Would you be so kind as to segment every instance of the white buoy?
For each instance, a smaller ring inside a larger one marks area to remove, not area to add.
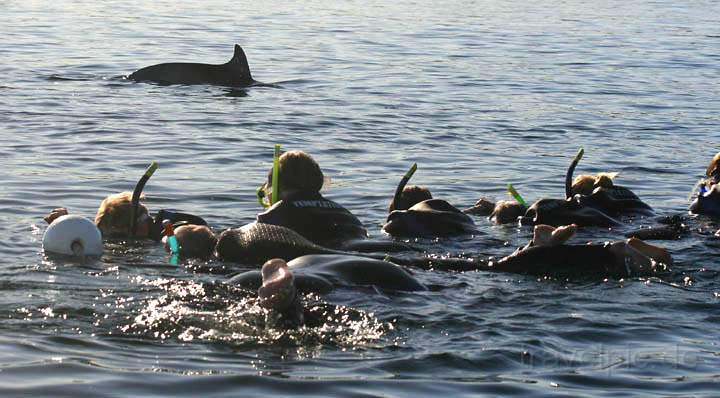
[[[47,252],[70,255],[100,256],[103,252],[103,245],[101,233],[94,223],[88,219],[84,217],[76,215],[65,215],[58,218],[51,223],[45,232],[43,239],[43,250]]]

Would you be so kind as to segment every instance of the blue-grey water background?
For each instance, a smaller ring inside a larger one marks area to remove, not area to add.
[[[61,1],[0,1],[0,223],[0,396],[206,397],[288,395],[329,396],[646,396],[717,396],[720,389],[720,244],[708,235],[667,243],[679,263],[671,273],[651,279],[562,281],[484,272],[455,273],[415,271],[421,282],[439,287],[426,293],[391,293],[368,289],[343,289],[311,300],[338,310],[325,327],[284,334],[265,328],[251,300],[219,283],[239,269],[229,263],[191,263],[179,268],[153,266],[167,261],[163,249],[150,243],[108,242],[101,260],[84,263],[45,257],[42,252],[43,215],[58,205],[91,218],[104,195],[132,188],[151,159],[161,164],[145,190],[150,209],[176,208],[204,216],[217,231],[252,221],[259,208],[253,193],[268,172],[274,143],[311,152],[331,180],[324,194],[346,206],[365,223],[373,239],[387,239],[380,231],[390,196],[401,175],[415,161],[420,168],[412,180],[461,208],[484,196],[504,198],[504,186],[511,181],[527,199],[562,196],[564,170],[579,146],[587,151],[578,172],[618,171],[618,182],[632,188],[661,215],[685,213],[688,194],[718,147],[720,135],[720,4],[714,1],[505,1],[287,2]],[[167,87],[126,81],[122,77],[143,66],[172,61],[223,63],[231,57],[233,43],[244,46],[255,80],[278,85],[237,90],[206,86]],[[477,219],[480,235],[421,243],[433,253],[504,255],[526,240],[530,231]],[[621,238],[623,228],[583,230],[575,241]]]

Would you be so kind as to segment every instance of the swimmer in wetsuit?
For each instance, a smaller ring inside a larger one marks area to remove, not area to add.
[[[437,237],[472,233],[476,232],[475,224],[471,218],[445,200],[433,199],[428,188],[417,186],[406,186],[409,180],[417,170],[417,164],[413,164],[398,184],[389,207],[389,214],[382,230],[391,236],[412,237]]]
[[[565,181],[565,199],[541,199],[528,207],[516,202],[500,201],[495,203],[482,197],[474,206],[463,211],[470,214],[490,216],[491,220],[498,224],[514,222],[522,215],[520,222],[524,225],[531,225],[548,224],[556,226],[571,224],[576,224],[586,226],[612,226],[620,223],[612,217],[628,214],[652,214],[652,208],[643,202],[630,189],[613,184],[614,173],[601,173],[596,176],[588,175],[581,175],[573,180],[573,173],[584,152],[581,148],[566,172]]]
[[[536,225],[533,238],[528,245],[494,263],[489,263],[490,267],[498,271],[537,275],[568,275],[624,277],[651,275],[658,271],[658,265],[668,266],[672,264],[672,258],[666,249],[646,243],[636,238],[599,244],[570,245],[565,243],[575,234],[577,225],[568,225],[555,228],[547,225]]]
[[[693,214],[704,215],[715,218],[720,218],[720,151],[711,160],[706,171],[706,178],[699,183],[697,195],[691,204],[689,210]]]
[[[404,188],[400,194],[390,204],[390,213],[387,218],[386,223],[383,227],[383,231],[393,236],[412,237],[432,237],[445,236],[476,232],[475,225],[471,218],[445,200],[432,198],[430,191],[426,187],[410,186]]]
[[[336,247],[348,240],[361,239],[367,238],[367,232],[360,221],[347,209],[335,202],[325,198],[320,192],[324,182],[324,176],[318,164],[311,156],[304,152],[295,150],[286,152],[279,158],[277,203],[270,203],[270,207],[264,212],[257,215],[257,222],[282,226],[293,230],[314,243],[330,247]],[[270,199],[272,195],[272,169],[268,176],[268,181],[259,189],[259,193]]]
[[[660,224],[642,228],[631,232],[626,235],[643,239],[666,240],[677,240],[691,232],[703,236],[709,236],[717,227],[714,221],[720,219],[720,151],[711,160],[706,170],[704,179],[700,180],[696,187],[697,191],[692,193],[696,196],[689,207],[689,214],[709,217],[712,221],[702,218],[690,217],[680,214],[675,214],[658,220]],[[715,232],[715,236],[720,236],[720,230]]]
[[[486,270],[540,276],[583,277],[614,277],[619,278],[652,275],[672,264],[672,257],[666,249],[648,244],[636,238],[599,244],[565,244],[576,232],[577,225],[568,225],[555,228],[548,225],[537,225],[534,229],[534,236],[530,243],[511,254],[496,261],[482,258],[451,258],[443,257],[437,258],[429,257],[424,260],[412,259],[404,264],[418,267],[452,271]]]
[[[188,257],[205,257],[210,253],[215,244],[215,238],[205,221],[198,216],[167,210],[160,210],[154,218],[150,218],[148,210],[144,205],[140,204],[137,209],[136,216],[136,230],[132,236],[136,238],[145,238],[160,241],[163,236],[162,220],[170,220],[176,228],[175,234],[180,244],[182,255]],[[95,217],[95,224],[101,232],[104,238],[130,238],[131,221],[133,212],[132,195],[129,191],[110,195],[103,200]],[[59,217],[68,214],[68,210],[64,208],[57,208],[44,218],[49,224]]]

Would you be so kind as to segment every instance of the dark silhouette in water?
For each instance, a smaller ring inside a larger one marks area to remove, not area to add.
[[[307,255],[299,257],[287,263],[287,267],[293,272],[295,284],[301,292],[309,292],[326,293],[338,286],[375,286],[382,289],[405,291],[421,291],[427,289],[407,271],[400,266],[391,262],[352,255],[319,254],[321,255]],[[263,271],[254,270],[245,272],[231,278],[228,283],[251,289],[259,289],[263,280]],[[267,262],[285,262],[280,259],[272,259]]]
[[[438,199],[429,199],[418,203],[406,210],[395,210],[390,213],[384,226],[383,231],[393,236],[418,237],[432,237],[476,233],[475,224],[471,218],[444,200]]]
[[[130,80],[154,82],[163,85],[182,84],[186,85],[205,84],[235,87],[245,87],[257,83],[252,77],[245,53],[241,47],[236,44],[234,50],[234,55],[231,60],[224,64],[219,65],[199,63],[164,63],[146,67],[138,70],[128,76]]]

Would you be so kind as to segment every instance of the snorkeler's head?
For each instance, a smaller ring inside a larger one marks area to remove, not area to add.
[[[294,150],[283,153],[279,158],[278,183],[279,188],[278,198],[281,199],[289,193],[298,191],[305,192],[319,192],[322,188],[324,180],[324,176],[317,162],[308,154],[303,151],[298,150]],[[269,171],[267,183],[263,186],[263,190],[268,197],[271,195],[272,180],[272,170]]]
[[[501,200],[496,203],[490,216],[491,220],[497,224],[504,224],[516,222],[519,217],[525,214],[527,207],[520,203],[514,200],[511,201]]]
[[[571,189],[572,195],[580,194],[581,195],[590,195],[597,187],[609,188],[613,187],[613,178],[618,174],[614,173],[600,173],[595,176],[591,175],[578,175],[573,181]]]
[[[720,162],[720,152],[718,152],[712,159],[710,162],[706,171],[706,176],[709,177],[713,177],[716,181],[720,180],[720,167],[718,167]]]
[[[175,228],[174,233],[178,240],[181,250],[182,257],[191,258],[199,258],[204,259],[210,257],[217,243],[217,238],[213,232],[208,226],[202,225],[183,225]]]
[[[110,238],[127,237],[130,226],[130,222],[132,214],[132,193],[128,192],[123,192],[110,195],[103,200],[96,214],[95,223],[102,233],[103,237]],[[140,204],[136,215],[136,220],[137,230],[135,235],[138,237],[144,237],[148,235],[148,225],[151,220],[148,214],[148,210],[144,205]]]
[[[396,210],[406,210],[416,204],[428,199],[432,199],[432,195],[428,188],[414,185],[412,186],[408,186],[404,188],[397,202],[394,200],[390,203],[389,212]]]

